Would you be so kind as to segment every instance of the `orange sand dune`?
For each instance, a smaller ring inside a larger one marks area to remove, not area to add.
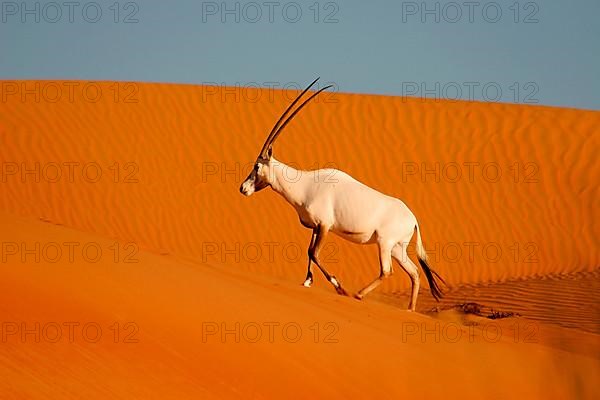
[[[245,199],[238,191],[270,128],[297,92],[220,88],[182,85],[29,81],[0,84],[0,398],[393,398],[410,397],[512,398],[516,393],[527,398],[592,398],[600,373],[599,311],[595,300],[600,290],[600,233],[597,226],[599,164],[595,155],[600,143],[600,112],[543,107],[469,102],[440,102],[367,95],[325,94],[293,120],[275,146],[275,157],[301,168],[337,167],[378,190],[401,198],[416,214],[432,264],[450,285],[445,301],[435,304],[423,283],[416,314],[406,312],[408,278],[397,272],[364,302],[337,296],[319,275],[314,289],[303,289],[309,232],[301,227],[294,211],[270,189]],[[320,258],[351,292],[371,281],[379,273],[376,248],[351,244],[331,236]],[[456,311],[459,304],[471,302],[520,316],[493,320]]]
[[[264,191],[247,200],[237,192],[272,125],[297,92],[241,90],[158,84],[99,84],[100,96],[84,82],[57,97],[48,82],[25,82],[26,87],[3,94],[0,117],[0,159],[3,163],[1,208],[23,215],[30,215],[75,228],[135,242],[150,251],[188,257],[194,261],[263,273],[302,282],[304,275],[309,232],[300,226],[295,212],[276,194]],[[274,148],[277,159],[305,168],[336,166],[371,186],[405,201],[420,221],[425,244],[437,270],[452,284],[485,282],[555,273],[590,271],[600,265],[599,231],[593,224],[597,206],[600,165],[594,155],[600,143],[600,113],[557,108],[469,102],[439,102],[379,96],[327,94],[303,111],[288,128]],[[334,237],[325,251],[328,266],[350,289],[358,289],[378,274],[377,249],[347,243]],[[408,288],[408,278],[398,273],[380,289],[386,291]],[[25,91],[34,91],[38,84],[40,99]]]
[[[2,342],[0,346],[1,398],[150,398],[171,399],[194,398],[400,398],[417,395],[421,398],[440,398],[452,394],[463,399],[512,398],[516,392],[526,398],[592,398],[600,373],[597,355],[563,351],[544,344],[549,331],[542,325],[533,337],[524,332],[515,337],[507,320],[490,328],[490,322],[467,326],[450,313],[435,319],[375,302],[359,302],[322,289],[306,290],[293,283],[184,262],[171,256],[158,256],[141,251],[128,262],[114,260],[115,240],[21,217],[0,213],[0,242],[5,243],[24,243],[33,250],[36,243],[77,243],[72,258],[47,250],[36,263],[35,253],[5,256],[0,281],[0,313],[2,317]],[[92,243],[104,254],[95,262],[90,262],[80,250]],[[511,318],[510,326],[524,324],[520,318]]]

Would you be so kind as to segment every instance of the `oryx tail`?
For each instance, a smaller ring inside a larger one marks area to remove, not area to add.
[[[444,284],[446,283],[437,272],[431,268],[428,262],[426,252],[422,242],[419,226],[417,223],[415,227],[417,235],[416,240],[416,249],[417,257],[422,268],[426,276],[430,289],[432,296],[438,301],[443,297],[443,293],[440,288],[439,281]]]

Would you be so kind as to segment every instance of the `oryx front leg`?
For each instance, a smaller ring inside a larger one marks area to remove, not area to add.
[[[354,297],[360,300],[366,295],[372,291],[380,285],[384,279],[392,274],[391,254],[391,250],[392,246],[386,245],[388,244],[379,243],[379,253],[380,269],[380,273],[379,277],[357,293]]]
[[[333,285],[336,290],[338,294],[344,295],[348,295],[339,282],[335,276],[329,274],[324,268],[321,264],[319,258],[319,254],[322,247],[324,243],[324,240],[328,232],[328,228],[322,225],[315,228],[314,232],[316,236],[315,242],[310,251],[309,249],[309,259],[313,261],[324,275],[327,280]]]
[[[307,273],[306,278],[303,284],[304,287],[311,287],[311,286],[313,282],[313,275],[311,269],[311,252],[313,249],[315,243],[316,233],[314,230],[311,236],[311,241],[308,250],[308,262]]]

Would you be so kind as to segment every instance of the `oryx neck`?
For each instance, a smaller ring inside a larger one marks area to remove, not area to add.
[[[304,171],[292,167],[273,158],[272,159],[271,163],[272,173],[272,179],[271,183],[272,189],[284,197],[288,202],[294,206],[297,206],[302,204],[304,200],[304,192],[302,188],[303,175]]]

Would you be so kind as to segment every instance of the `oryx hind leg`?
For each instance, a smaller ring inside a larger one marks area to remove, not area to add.
[[[379,249],[380,274],[378,278],[377,278],[368,285],[358,292],[354,297],[360,300],[366,295],[372,291],[380,285],[384,279],[392,274],[391,249],[392,251],[393,244],[382,243],[378,243]]]
[[[412,286],[410,302],[409,301],[408,309],[415,312],[418,294],[420,286],[420,281],[418,268],[408,256],[407,251],[407,244],[398,243],[392,250],[392,255],[398,262],[402,268],[410,277]]]

